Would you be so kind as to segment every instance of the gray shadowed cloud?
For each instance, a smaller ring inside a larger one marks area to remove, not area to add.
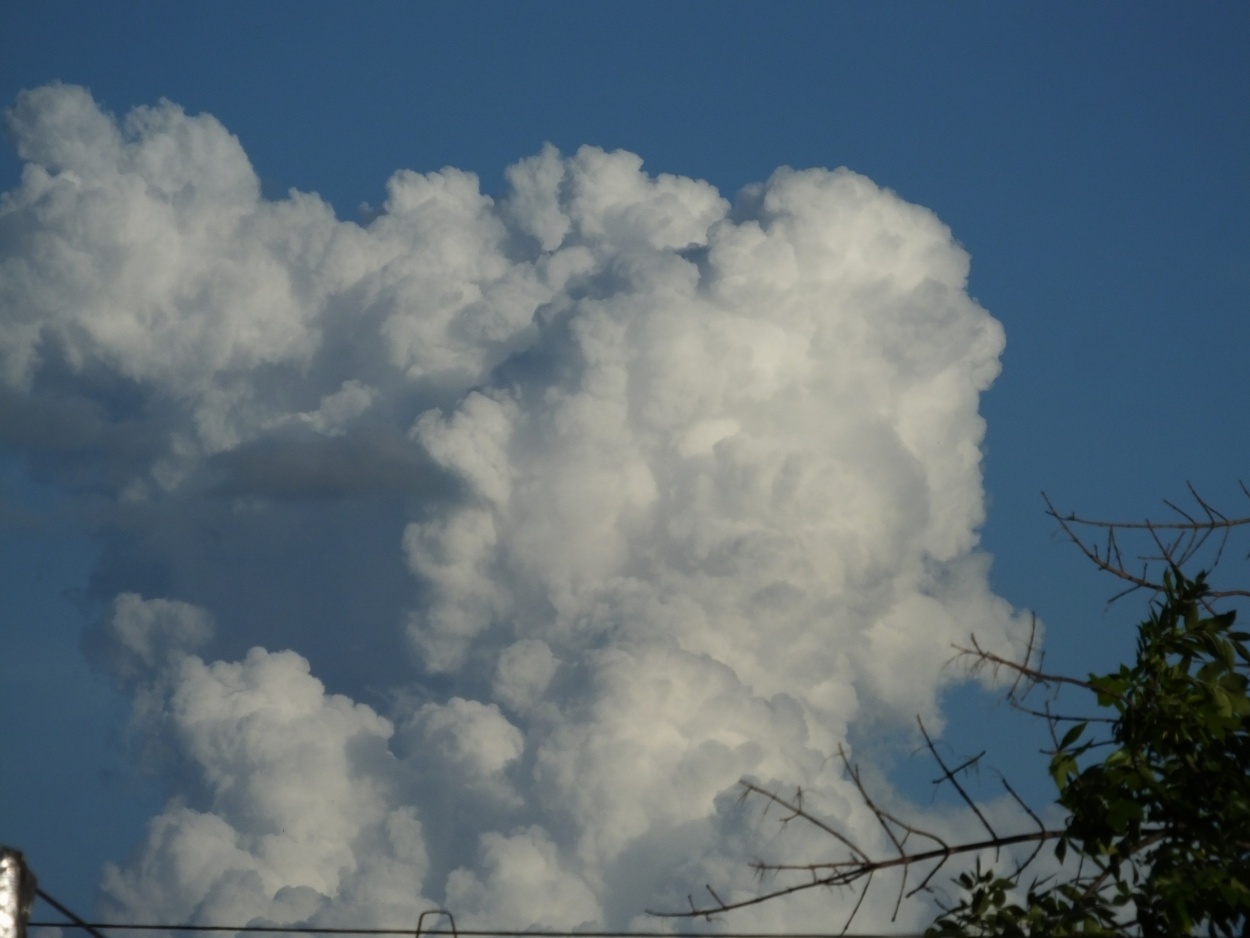
[[[216,479],[211,490],[224,497],[285,499],[294,498],[331,498],[380,494],[405,496],[433,503],[451,500],[458,496],[459,482],[431,460],[424,450],[399,433],[366,429],[328,438],[321,436],[266,438],[246,443],[209,459],[208,475]]]

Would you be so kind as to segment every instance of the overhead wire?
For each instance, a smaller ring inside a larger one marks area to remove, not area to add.
[[[58,912],[70,919],[70,923],[60,923],[57,927],[63,927],[67,924],[83,929],[94,938],[106,938],[96,928],[105,927],[86,923],[72,911],[52,897],[41,888],[36,887],[36,895]]]
[[[674,931],[569,931],[486,929],[431,929],[418,932],[413,927],[401,928],[287,926],[233,926],[215,925],[53,922],[33,921],[28,923],[30,927],[63,927],[106,928],[120,930],[202,932],[352,935],[409,935],[478,938],[924,938],[921,933],[894,932],[890,933],[718,932]]]
[[[400,928],[252,925],[237,926],[190,924],[162,924],[107,922],[86,922],[39,887],[37,896],[70,921],[28,921],[28,927],[78,928],[85,931],[94,938],[108,938],[99,930],[157,931],[178,932],[382,936],[407,935],[422,938],[437,936],[441,938],[562,938],[924,938],[918,933],[815,933],[793,932],[711,932],[646,930],[624,931],[584,931],[435,928],[424,929],[419,926]]]

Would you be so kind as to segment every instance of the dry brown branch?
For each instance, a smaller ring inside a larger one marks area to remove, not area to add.
[[[1152,565],[1163,564],[1166,570],[1176,570],[1189,565],[1198,554],[1214,544],[1210,562],[1204,565],[1209,571],[1221,562],[1230,537],[1235,530],[1250,525],[1250,516],[1230,518],[1204,500],[1191,484],[1187,487],[1198,508],[1196,513],[1187,512],[1176,504],[1165,500],[1164,504],[1182,520],[1114,522],[1085,518],[1074,513],[1060,514],[1046,494],[1042,494],[1047,514],[1055,520],[1066,537],[1098,568],[1130,585],[1108,601],[1113,602],[1140,589],[1156,592],[1163,591],[1164,585],[1161,578],[1152,572]],[[1147,535],[1156,552],[1134,554],[1133,561],[1142,565],[1140,573],[1131,571],[1120,543],[1121,535],[1132,532]],[[1211,600],[1232,597],[1250,597],[1250,589],[1212,590],[1207,597]],[[1082,536],[1081,529],[1104,532],[1101,544]],[[1242,482],[1241,490],[1250,499],[1250,490]]]
[[[962,799],[974,813],[992,839],[997,839],[999,835],[989,823],[979,808],[959,782],[957,776],[958,772],[974,764],[977,760],[971,760],[956,770],[949,769],[938,752],[922,721],[917,716],[917,723],[930,753],[943,771],[942,780],[950,782]]]
[[[803,881],[769,890],[746,899],[726,901],[709,885],[705,886],[711,901],[699,905],[688,895],[689,910],[648,912],[653,915],[682,918],[707,917],[768,902],[818,887],[859,889],[856,901],[841,931],[847,932],[864,900],[876,872],[900,870],[900,883],[893,914],[897,916],[903,899],[927,890],[934,875],[953,857],[1029,843],[1038,844],[1029,858],[1017,867],[1022,871],[1036,857],[1042,843],[1064,836],[1061,830],[1046,828],[1034,812],[1024,807],[1039,828],[1035,831],[999,836],[954,776],[972,765],[975,759],[953,770],[944,763],[921,724],[930,752],[944,771],[941,781],[951,781],[991,836],[987,839],[951,845],[935,833],[904,821],[875,803],[865,786],[859,771],[840,748],[845,769],[864,803],[873,814],[891,842],[895,856],[874,858],[839,829],[809,812],[802,804],[801,791],[789,799],[752,782],[742,781],[743,798],[764,797],[767,808],[775,805],[787,812],[781,823],[801,820],[828,834],[848,852],[844,858],[806,863],[752,863],[758,875],[803,874]],[[917,837],[937,845],[926,849],[908,851],[908,841]],[[912,869],[931,865],[911,889]],[[1005,789],[1023,806],[1022,801],[1004,780]]]
[[[1045,710],[1036,710],[1025,706],[1017,701],[1009,701],[1011,707],[1021,713],[1056,723],[1065,722],[1078,722],[1112,724],[1116,722],[1114,718],[1085,715],[1071,715],[1057,714],[1050,710],[1048,703]]]
[[[850,861],[815,864],[797,869],[810,870],[816,875],[810,880],[734,902],[725,902],[708,886],[708,892],[716,900],[714,904],[699,907],[688,897],[692,908],[687,911],[666,911],[648,910],[648,914],[664,917],[692,918],[699,917],[710,918],[714,915],[752,906],[818,887],[848,886],[879,871],[938,861],[939,865],[954,856],[1001,848],[1019,844],[1056,839],[1064,835],[1062,830],[1045,829],[1037,832],[1016,834],[989,840],[961,844],[888,859],[860,863]],[[767,871],[791,868],[757,864],[757,868]],[[818,875],[821,870],[833,870],[826,875]]]
[[[753,794],[761,796],[771,805],[776,805],[787,810],[789,814],[780,821],[783,826],[795,819],[801,819],[823,831],[844,845],[853,853],[865,861],[869,859],[867,855],[840,832],[805,810],[801,802],[801,789],[796,790],[796,797],[792,803],[771,791],[746,780],[739,783],[744,790],[741,801]]]
[[[1027,813],[1038,826],[1039,831],[1045,831],[1046,827],[1039,817],[1019,795],[1004,777],[1000,775],[1000,780],[1005,789],[1011,796],[1019,807]],[[1018,877],[1036,858],[1041,849],[1043,841],[1039,841],[1034,850],[1026,860],[1018,864],[1014,875]]]
[[[974,634],[970,638],[972,648],[957,645],[953,646],[959,653],[959,657],[970,657],[977,659],[971,667],[973,673],[984,665],[994,669],[995,673],[1004,668],[1016,673],[1018,677],[1029,681],[1031,686],[1042,685],[1071,685],[1093,691],[1088,682],[1065,675],[1043,672],[1029,666],[1027,656],[1024,662],[1013,661],[981,648]],[[1018,681],[1009,692],[1009,699],[1016,699],[1015,692]]]

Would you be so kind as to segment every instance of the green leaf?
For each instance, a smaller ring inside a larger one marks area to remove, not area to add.
[[[1087,722],[1081,722],[1070,728],[1065,734],[1059,746],[1060,749],[1068,749],[1080,736],[1087,727]]]

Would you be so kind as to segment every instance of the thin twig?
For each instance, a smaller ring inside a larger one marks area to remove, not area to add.
[[[1047,829],[1042,831],[1005,836],[990,840],[961,844],[899,857],[859,864],[840,872],[735,902],[691,911],[669,912],[648,910],[647,914],[665,917],[687,918],[708,916],[752,906],[817,887],[847,885],[878,871],[908,866],[934,860],[945,860],[955,856],[1027,843],[1057,839],[1066,833],[1060,830]]]
[[[919,716],[917,716],[917,723],[928,747],[930,752],[943,770],[945,779],[950,781],[960,796],[973,812],[993,839],[997,840],[999,835],[989,823],[979,808],[959,782],[955,772],[949,769],[935,747]]]
[[[1065,675],[1044,672],[1031,668],[1025,663],[1016,662],[985,650],[980,647],[975,635],[971,635],[972,649],[957,645],[952,646],[963,655],[974,657],[982,663],[988,663],[997,668],[1004,667],[1030,680],[1035,684],[1044,684],[1055,685],[1064,684],[1076,686],[1091,691],[1095,690],[1088,682]]]

